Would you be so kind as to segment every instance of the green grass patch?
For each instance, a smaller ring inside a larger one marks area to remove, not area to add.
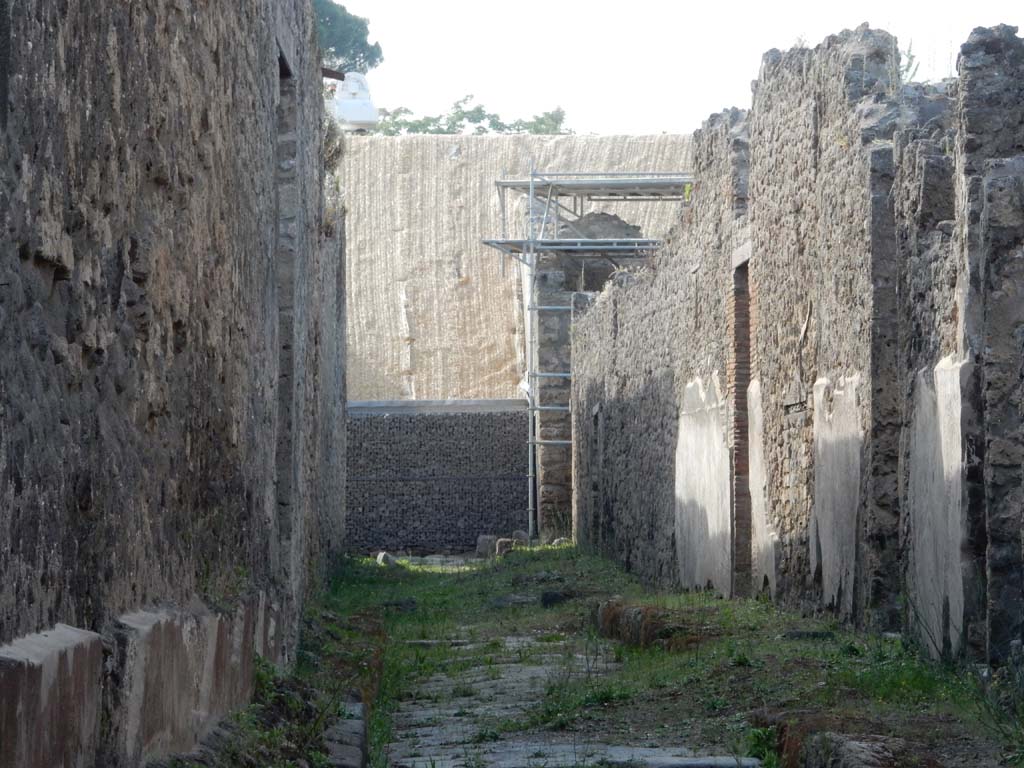
[[[706,592],[652,593],[613,563],[568,547],[517,550],[502,559],[459,569],[407,565],[385,569],[366,559],[346,559],[340,564],[323,607],[342,618],[368,616],[380,622],[387,639],[382,658],[380,687],[370,724],[372,766],[385,767],[384,747],[393,739],[391,719],[399,703],[427,678],[442,674],[452,678],[452,696],[469,698],[479,693],[457,678],[474,667],[489,681],[499,681],[507,663],[540,663],[563,644],[577,661],[566,660],[564,674],[554,674],[539,701],[522,716],[481,725],[472,741],[480,744],[517,730],[563,729],[595,734],[605,740],[632,733],[670,733],[676,742],[729,754],[754,754],[770,768],[777,757],[768,746],[775,734],[752,729],[746,719],[754,712],[815,711],[838,718],[905,725],[908,717],[953,716],[965,732],[977,731],[981,720],[988,718],[964,672],[931,662],[899,642],[847,632],[834,621],[800,617],[763,600],[721,600]],[[592,603],[612,595],[661,609],[675,633],[669,647],[632,648],[595,637],[589,620]],[[501,598],[538,596],[554,583],[577,591],[584,596],[548,609]],[[1018,731],[1024,756],[1024,727],[1003,721],[1001,739],[1009,744]],[[528,636],[536,642],[517,649],[504,646],[507,636]],[[415,611],[386,610],[385,604],[415,600]],[[587,675],[592,663],[602,674]],[[472,644],[451,645],[452,638]]]

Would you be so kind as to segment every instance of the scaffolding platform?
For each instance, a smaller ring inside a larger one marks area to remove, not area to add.
[[[509,190],[537,197],[572,197],[594,202],[609,201],[654,201],[663,202],[676,201],[689,202],[694,180],[691,175],[672,173],[536,173],[529,179],[501,179],[496,182],[499,192]]]
[[[642,238],[547,238],[543,239],[485,239],[483,243],[525,264],[529,253],[565,253],[577,258],[589,258],[602,259],[647,258],[653,255],[664,244],[661,240]]]
[[[553,173],[534,171],[527,179],[498,179],[496,183],[502,220],[502,237],[482,240],[483,244],[518,262],[522,271],[525,335],[526,379],[524,383],[530,414],[527,445],[529,453],[529,533],[532,539],[537,530],[537,448],[541,446],[572,446],[572,439],[541,439],[539,417],[545,413],[571,413],[571,402],[539,403],[540,382],[553,380],[572,381],[571,371],[539,371],[538,325],[541,313],[569,312],[571,325],[574,313],[572,306],[546,304],[538,301],[538,265],[541,257],[555,255],[575,261],[605,260],[617,268],[619,261],[644,260],[653,257],[664,244],[662,240],[649,238],[589,237],[583,220],[590,202],[630,202],[675,203],[687,208],[692,202],[694,178],[688,173],[600,172]],[[509,237],[510,224],[509,193],[525,196],[527,203],[525,218],[526,237]]]

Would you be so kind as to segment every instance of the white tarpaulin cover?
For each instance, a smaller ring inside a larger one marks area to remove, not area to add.
[[[349,136],[340,170],[347,214],[348,392],[349,400],[515,398],[523,367],[523,335],[519,277],[513,261],[501,276],[501,255],[479,241],[503,236],[495,182],[503,173],[510,178],[528,177],[532,164],[538,171],[673,172],[690,170],[690,137],[671,135],[639,137],[553,136],[452,136],[423,135],[401,137]],[[593,208],[614,212],[642,228],[644,236],[662,237],[680,214],[679,203],[596,203]],[[510,203],[521,199],[510,193]]]

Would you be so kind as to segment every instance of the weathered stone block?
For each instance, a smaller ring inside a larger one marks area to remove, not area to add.
[[[141,611],[120,617],[110,638],[113,652],[107,678],[110,727],[104,750],[111,765],[134,766],[165,755],[187,752],[227,713],[248,701],[251,696],[259,601],[255,599],[241,603],[232,614],[216,614],[200,608],[189,612],[167,610]]]
[[[477,539],[476,549],[475,552],[477,557],[482,558],[494,557],[495,547],[498,537],[491,535],[480,535]]]
[[[0,768],[91,768],[95,759],[99,736],[103,658],[102,640],[100,635],[58,624],[53,630],[24,637],[0,648]]]

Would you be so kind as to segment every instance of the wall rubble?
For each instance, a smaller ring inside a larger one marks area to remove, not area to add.
[[[0,685],[0,710],[63,690],[65,685],[83,686],[83,703],[59,712],[50,732],[26,730],[17,717],[0,716],[1,765],[131,765],[181,747],[249,696],[253,652],[285,664],[292,658],[301,604],[328,551],[341,545],[344,465],[344,312],[340,222],[329,233],[322,200],[322,96],[313,12],[305,0],[261,1],[233,10],[170,0],[120,2],[0,3],[0,349],[0,598],[0,674],[22,682]],[[95,667],[91,639],[84,652],[49,647],[49,636],[85,632],[112,659],[127,631],[140,633],[136,650],[161,637],[150,653]],[[163,697],[191,688],[190,668],[205,688],[171,706]],[[141,630],[140,612],[161,616],[159,629]],[[75,762],[54,755],[76,739]],[[148,680],[144,694],[125,689],[128,680]],[[38,675],[60,655],[60,676]]]

